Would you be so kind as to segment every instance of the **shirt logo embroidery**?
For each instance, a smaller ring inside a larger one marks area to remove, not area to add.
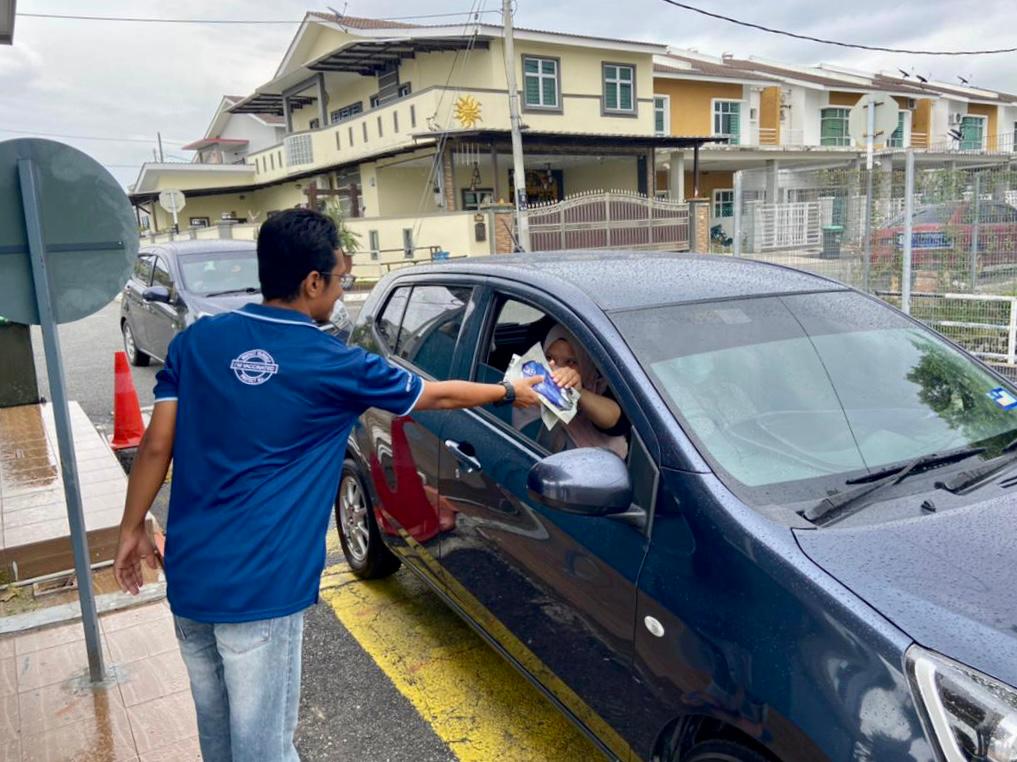
[[[279,371],[279,367],[269,353],[260,349],[253,349],[243,353],[230,362],[230,367],[241,382],[248,385],[261,385]]]

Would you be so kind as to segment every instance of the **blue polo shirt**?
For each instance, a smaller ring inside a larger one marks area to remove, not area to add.
[[[325,556],[325,537],[339,482],[346,443],[355,419],[372,405],[399,415],[410,413],[423,390],[423,380],[377,356],[347,345],[319,330],[311,319],[296,311],[252,304],[234,312],[203,318],[173,339],[155,387],[155,401],[178,400],[165,560],[169,602],[175,614],[203,622],[241,622],[289,615],[316,603]]]

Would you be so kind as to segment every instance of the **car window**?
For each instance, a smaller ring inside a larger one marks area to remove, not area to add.
[[[759,298],[725,302],[669,306],[616,315],[615,321],[639,360],[666,398],[668,404],[723,480],[747,502],[757,505],[813,503],[853,479],[880,468],[931,453],[982,445],[993,456],[1017,435],[1014,413],[998,400],[1017,397],[1017,392],[932,333],[863,295],[849,292]]]
[[[153,264],[153,256],[147,255],[139,255],[135,262],[133,275],[146,286],[150,285],[152,276]]]
[[[388,351],[394,351],[397,344],[398,336],[411,287],[401,287],[395,289],[376,319],[377,333]]]
[[[450,375],[454,351],[472,290],[468,287],[448,287],[436,285],[414,286],[404,311],[398,336],[395,346],[395,353],[436,379],[447,379]]]
[[[256,251],[252,249],[196,252],[178,256],[178,260],[183,288],[190,292],[202,295],[236,293],[257,293],[260,289]]]
[[[513,429],[525,439],[545,451],[552,453],[577,447],[607,447],[624,459],[628,456],[629,420],[622,409],[620,418],[614,424],[599,426],[590,421],[584,409],[567,425],[558,420],[550,430],[541,419],[539,408],[517,409],[511,407],[489,405],[486,409]],[[510,298],[501,298],[497,316],[482,344],[485,349],[480,358],[474,376],[478,382],[496,383],[502,380],[514,355],[522,355],[535,346],[542,348],[552,330],[561,330],[554,317],[526,303]],[[590,360],[583,380],[585,395],[596,394],[608,398],[617,406],[616,397],[599,370]],[[579,351],[585,353],[585,348],[580,346]],[[570,340],[579,343],[573,335]]]
[[[165,260],[163,257],[156,257],[154,263],[152,278],[152,284],[168,288],[172,288],[174,285]]]

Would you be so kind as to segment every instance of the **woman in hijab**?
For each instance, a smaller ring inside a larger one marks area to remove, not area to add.
[[[606,380],[602,377],[586,351],[570,332],[559,324],[552,327],[543,343],[543,350],[550,363],[553,377],[559,386],[580,390],[577,415],[567,425],[560,421],[550,432],[543,428],[538,440],[553,452],[571,448],[596,447],[609,449],[624,460],[628,454],[627,436],[630,426],[620,407],[611,394]]]

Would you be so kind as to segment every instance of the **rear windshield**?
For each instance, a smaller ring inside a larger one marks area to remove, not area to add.
[[[239,293],[249,289],[259,289],[258,266],[255,250],[235,251],[197,252],[179,256],[179,262],[184,288],[190,292],[202,295],[213,293],[235,291]]]
[[[749,504],[785,504],[823,499],[830,490],[842,490],[846,480],[922,455],[976,444],[999,450],[1017,436],[1017,412],[1000,403],[1000,389],[1017,399],[1017,392],[951,345],[875,300],[851,291],[672,306],[614,315],[614,320],[677,418],[722,479]]]

